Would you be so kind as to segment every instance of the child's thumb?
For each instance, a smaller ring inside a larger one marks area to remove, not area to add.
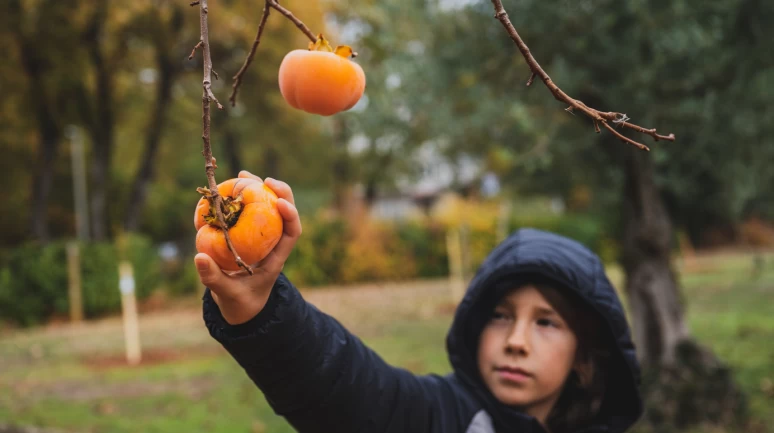
[[[218,284],[223,275],[218,266],[209,255],[202,253],[198,253],[194,258],[195,265],[201,281],[204,285],[212,290],[218,291],[219,287]]]

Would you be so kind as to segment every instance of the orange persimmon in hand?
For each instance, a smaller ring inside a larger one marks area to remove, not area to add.
[[[235,249],[244,262],[250,267],[264,259],[278,243],[283,233],[283,219],[278,209],[276,193],[259,179],[239,177],[226,180],[217,186],[223,202],[222,209],[230,238]],[[222,270],[235,271],[240,269],[228,246],[214,210],[207,199],[211,191],[202,187],[198,191],[204,195],[197,204],[194,221],[197,232],[196,241],[197,252],[209,255]]]

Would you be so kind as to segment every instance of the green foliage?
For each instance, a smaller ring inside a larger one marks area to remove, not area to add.
[[[347,227],[344,220],[335,218],[331,219],[318,218],[314,220],[304,222],[304,234],[299,239],[285,267],[285,271],[288,276],[301,284],[318,285],[331,283],[340,279],[342,263],[344,263]]]
[[[17,248],[11,253],[0,271],[0,315],[5,320],[28,326],[40,323],[54,316],[66,315],[69,311],[68,288],[67,246],[65,242],[56,242],[43,246],[33,242]],[[83,307],[87,318],[113,313],[120,309],[120,294],[118,288],[118,261],[115,245],[107,243],[88,243],[79,245]],[[143,299],[149,296],[159,282],[159,263],[155,249],[148,239],[132,235],[127,241],[129,251],[128,260],[132,263],[137,297]]]
[[[43,247],[36,244],[27,244],[17,248],[11,255],[3,270],[8,277],[5,284],[0,287],[0,309],[5,320],[15,321],[23,325],[32,325],[47,317],[57,313],[61,314],[67,311],[67,273],[65,247],[61,242]]]
[[[417,275],[427,278],[447,276],[449,272],[445,238],[446,232],[442,225],[411,221],[401,223],[397,223],[394,228],[396,237],[406,250],[410,251],[415,261],[415,270]]]

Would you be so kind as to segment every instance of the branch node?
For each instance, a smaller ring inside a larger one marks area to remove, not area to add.
[[[196,0],[191,2],[190,1],[189,6],[191,6],[192,7],[200,4],[200,1],[199,0]]]
[[[202,47],[203,46],[203,42],[200,38],[200,40],[193,48],[190,55],[189,54],[188,60],[192,60],[195,54],[196,50]]]
[[[528,80],[526,84],[527,88],[528,87],[532,85],[536,76],[536,73],[534,72],[532,72],[529,79]]]
[[[613,120],[613,123],[620,127],[624,125],[630,119],[626,114],[618,113],[617,118]],[[655,129],[651,130],[655,132]]]

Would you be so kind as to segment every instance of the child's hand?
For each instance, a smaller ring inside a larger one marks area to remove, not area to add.
[[[224,274],[208,254],[200,253],[195,256],[195,263],[202,283],[210,289],[213,298],[218,305],[225,320],[230,324],[235,325],[249,321],[264,308],[272,288],[283,267],[285,262],[302,231],[299,215],[295,206],[292,190],[286,183],[272,179],[266,179],[265,184],[276,193],[279,199],[277,203],[278,209],[283,218],[284,228],[281,239],[269,255],[254,268],[254,274],[251,276],[245,272],[231,276]],[[260,179],[246,171],[241,171],[238,177]]]

